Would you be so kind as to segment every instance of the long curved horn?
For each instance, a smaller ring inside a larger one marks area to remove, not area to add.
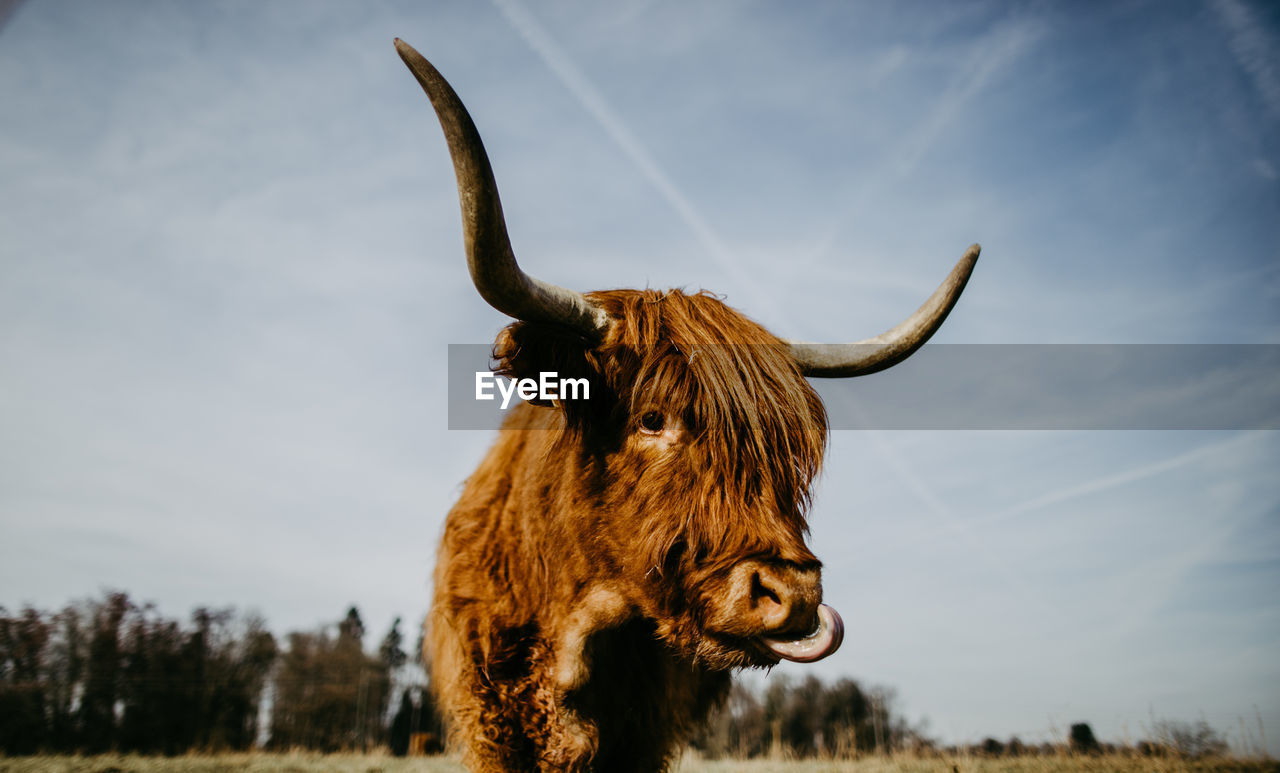
[[[974,244],[966,252],[943,283],[919,309],[902,323],[877,336],[852,343],[825,344],[789,341],[791,352],[805,374],[812,377],[844,378],[869,374],[892,367],[910,356],[936,332],[958,300],[972,272],[981,250],[980,245]]]
[[[468,265],[473,282],[482,297],[497,310],[519,320],[558,323],[572,327],[594,341],[601,340],[610,323],[608,316],[579,293],[531,277],[520,269],[513,254],[493,173],[479,134],[471,118],[452,87],[430,63],[408,44],[396,37],[395,48],[431,101],[444,132],[456,173]]]

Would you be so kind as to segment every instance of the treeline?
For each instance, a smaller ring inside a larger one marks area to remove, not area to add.
[[[788,759],[852,759],[866,755],[908,753],[925,757],[1020,757],[1074,755],[1113,755],[1194,759],[1225,756],[1230,751],[1225,737],[1203,720],[1194,723],[1154,718],[1145,732],[1149,737],[1131,745],[1099,742],[1088,723],[1075,723],[1060,743],[1024,743],[1016,737],[1003,741],[989,737],[977,744],[941,746],[894,711],[895,694],[891,689],[876,687],[866,688],[847,678],[828,685],[811,675],[798,682],[774,675],[760,694],[735,681],[728,699],[692,744],[705,758],[736,758],[765,757]],[[1251,754],[1265,759],[1265,734],[1259,718],[1259,741]],[[1251,746],[1249,737],[1243,736],[1246,747]]]
[[[1146,729],[1152,738],[1138,741],[1132,745],[1098,742],[1089,723],[1077,723],[1072,725],[1064,743],[1026,744],[1015,736],[1004,742],[989,736],[978,744],[941,749],[945,754],[978,757],[1006,757],[1076,755],[1164,757],[1184,759],[1196,759],[1226,756],[1229,752],[1229,746],[1224,736],[1203,720],[1193,723],[1174,720],[1153,720],[1152,726]],[[1266,757],[1265,745],[1260,743],[1256,750],[1244,750],[1262,759]]]
[[[894,692],[885,688],[865,688],[852,679],[843,679],[828,685],[812,675],[798,682],[776,674],[760,694],[736,680],[728,699],[692,744],[703,756],[712,758],[731,757],[784,756],[788,758],[848,758],[875,753],[888,753],[912,749],[928,743],[921,732],[893,713]]]
[[[811,675],[797,682],[775,674],[761,692],[735,681],[728,699],[692,744],[704,758],[852,759],[867,755],[908,753],[920,757],[1009,757],[1109,755],[1198,759],[1229,755],[1227,739],[1204,720],[1193,722],[1154,718],[1144,732],[1147,737],[1130,744],[1099,742],[1088,723],[1074,723],[1058,743],[1025,743],[1016,737],[1003,741],[989,737],[976,744],[942,746],[927,736],[922,726],[913,726],[895,711],[895,691],[881,687],[865,687],[847,678],[828,684]],[[1265,732],[1259,717],[1257,738],[1252,738],[1242,729],[1243,753],[1266,759]]]
[[[408,661],[397,619],[372,655],[364,651],[365,628],[354,606],[340,623],[316,631],[289,633],[282,647],[260,617],[227,609],[197,609],[187,624],[164,618],[152,606],[135,604],[125,593],[111,593],[101,600],[69,605],[55,614],[27,608],[12,616],[0,607],[0,752],[12,754],[122,751],[173,755],[193,751],[243,750],[258,746],[281,749],[354,750],[386,745],[403,755],[414,732],[440,733],[434,712],[422,695],[420,680],[405,672]]]
[[[339,623],[312,631],[290,633],[279,642],[260,617],[227,609],[197,608],[187,623],[164,618],[153,606],[136,604],[125,593],[110,593],[100,600],[81,602],[52,613],[27,608],[12,616],[0,607],[0,752],[9,754],[131,752],[168,755],[252,749],[366,750],[383,746],[404,755],[416,736],[418,752],[439,751],[443,733],[438,714],[425,694],[420,639],[409,658],[398,619],[371,652],[365,650],[366,627],[354,606]],[[892,692],[882,689],[866,689],[847,679],[828,685],[812,677],[796,683],[775,675],[760,695],[736,682],[727,702],[693,743],[706,756],[749,757],[781,752],[794,756],[845,756],[910,748],[921,743],[921,735],[892,713]]]
[[[355,606],[339,623],[306,632],[291,632],[280,643],[259,616],[228,609],[198,608],[186,623],[164,618],[153,606],[134,603],[125,593],[110,593],[100,600],[80,602],[53,613],[26,608],[12,615],[0,606],[0,754],[132,752],[169,755],[268,748],[277,750],[356,751],[387,747],[396,754],[441,752],[442,724],[425,690],[421,640],[407,653],[398,617],[371,652],[365,648],[366,630]],[[893,691],[844,679],[828,684],[812,676],[796,681],[774,674],[760,691],[736,681],[727,700],[691,744],[705,757],[852,758],[870,754],[913,753],[995,757],[1069,753],[1080,754],[1114,753],[1190,757],[1225,754],[1226,740],[1204,721],[1194,724],[1154,720],[1147,739],[1129,748],[1099,743],[1086,723],[1074,724],[1062,744],[1027,744],[990,738],[971,746],[941,748],[895,712]]]
[[[355,607],[338,624],[307,632],[292,632],[279,642],[260,617],[227,609],[197,609],[187,623],[166,619],[151,606],[136,604],[124,593],[110,593],[101,600],[72,604],[54,614],[27,608],[12,616],[0,608],[0,752],[12,754],[120,751],[174,755],[194,751],[244,750],[254,747],[332,751],[385,747],[404,755],[416,735],[419,751],[439,751],[443,729],[422,684],[421,642],[407,655],[398,618],[371,653],[365,647],[366,630]],[[847,679],[827,685],[812,677],[796,683],[775,675],[761,694],[736,682],[727,702],[693,743],[706,756],[749,757],[781,752],[793,756],[846,756],[911,748],[922,743],[921,735],[892,713],[893,693],[884,689],[866,689]]]
[[[1016,737],[1003,741],[989,737],[977,744],[941,746],[894,712],[895,692],[885,688],[866,688],[847,678],[828,685],[812,675],[798,682],[774,676],[761,694],[736,681],[726,703],[692,744],[705,758],[746,758],[763,756],[778,759],[852,759],[867,755],[909,753],[918,757],[977,757],[994,758],[1075,755],[1080,756],[1109,755],[1195,759],[1222,757],[1230,753],[1226,738],[1205,721],[1192,722],[1153,718],[1151,725],[1143,730],[1148,737],[1131,744],[1100,743],[1088,723],[1074,723],[1060,743],[1025,743]],[[1257,744],[1244,734],[1245,753],[1266,759],[1265,733],[1259,718]]]

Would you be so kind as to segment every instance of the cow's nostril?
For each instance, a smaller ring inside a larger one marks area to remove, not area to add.
[[[777,592],[764,583],[759,572],[754,572],[752,578],[751,598],[753,606],[758,606],[762,602],[770,602],[774,605],[781,606],[782,602]]]
[[[792,614],[791,596],[786,586],[768,571],[757,571],[752,574],[751,582],[750,603],[757,624],[765,631],[775,631],[785,627]]]

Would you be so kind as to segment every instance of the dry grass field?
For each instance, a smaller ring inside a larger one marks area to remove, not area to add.
[[[169,758],[131,755],[67,756],[47,756],[0,758],[0,773],[466,773],[465,768],[454,760],[445,757],[413,758],[399,758],[387,755],[333,754],[329,755],[306,753],[289,754],[231,753],[214,755],[187,755]]]
[[[987,758],[976,757],[924,758],[905,756],[864,758],[856,761],[782,761],[752,760],[686,761],[677,769],[678,773],[1109,773],[1188,773],[1204,771],[1229,771],[1235,773],[1280,773],[1280,763],[1273,761],[1218,759],[1193,761],[1122,756],[1075,757],[1064,755],[1047,757]]]
[[[700,760],[687,757],[676,769],[677,773],[1127,773],[1197,773],[1201,771],[1227,771],[1233,773],[1280,773],[1280,762],[1269,760],[1214,759],[1188,760],[1120,756],[1074,757],[1068,755],[1047,757],[991,758],[969,757],[940,758],[892,757],[870,757],[855,761]],[[270,773],[465,773],[465,769],[452,758],[400,758],[378,755],[256,754],[230,754],[165,758],[112,755],[85,757],[72,756],[0,757],[0,773]]]

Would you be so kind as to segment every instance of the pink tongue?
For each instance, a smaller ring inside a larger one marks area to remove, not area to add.
[[[819,625],[816,631],[805,638],[789,641],[761,637],[761,642],[774,654],[784,659],[797,662],[811,662],[819,660],[835,652],[842,643],[844,632],[843,622],[838,613],[831,607],[821,603],[818,608]]]

